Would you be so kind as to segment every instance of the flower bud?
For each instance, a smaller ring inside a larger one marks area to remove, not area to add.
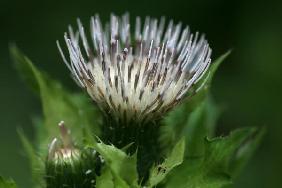
[[[47,188],[66,187],[95,187],[95,182],[97,170],[97,166],[98,158],[96,151],[91,150],[87,150],[76,148],[73,143],[71,138],[70,131],[65,127],[64,122],[60,122],[59,124],[61,136],[61,139],[54,138],[49,147],[49,151],[48,156],[46,162],[46,184]]]

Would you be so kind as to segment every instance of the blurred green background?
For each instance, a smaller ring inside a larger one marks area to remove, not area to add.
[[[234,187],[259,188],[281,187],[282,183],[282,83],[282,1],[238,0],[227,1],[223,0],[154,0],[141,0],[137,1],[129,0],[78,1],[66,0],[55,1],[21,0],[0,0],[0,7],[0,140],[0,175],[7,177],[13,177],[21,187],[30,187],[30,177],[28,164],[16,131],[21,126],[32,140],[34,131],[31,120],[33,116],[41,114],[39,101],[20,79],[9,56],[8,44],[14,42],[32,59],[35,64],[60,80],[69,87],[78,90],[69,77],[69,73],[63,65],[55,44],[56,39],[62,40],[68,24],[74,24],[77,17],[81,18],[86,26],[89,22],[90,16],[98,12],[103,20],[107,20],[111,12],[118,14],[128,11],[133,19],[137,14],[141,16],[150,15],[156,17],[164,16],[190,25],[193,31],[205,32],[213,51],[213,59],[231,48],[233,49],[232,54],[220,68],[214,81],[212,92],[217,103],[225,109],[219,121],[219,134],[223,134],[236,127],[251,126],[266,126],[268,131],[263,142],[245,170],[235,183]]]

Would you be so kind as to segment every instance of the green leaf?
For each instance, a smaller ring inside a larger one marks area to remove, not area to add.
[[[185,146],[185,140],[183,139],[181,139],[175,146],[171,153],[170,154],[165,160],[163,163],[152,168],[148,182],[148,187],[153,187],[157,185],[164,180],[171,170],[175,167],[181,164],[183,161]]]
[[[89,136],[99,135],[99,126],[101,119],[99,112],[91,102],[89,98],[81,94],[71,94],[59,83],[49,78],[46,74],[42,73],[32,64],[30,60],[26,57],[15,47],[11,47],[10,51],[16,63],[16,67],[26,80],[31,86],[31,88],[39,94],[41,99],[44,116],[44,124],[38,127],[39,141],[39,148],[41,149],[40,153],[42,156],[46,156],[48,144],[54,137],[58,137],[59,135],[58,123],[63,120],[68,128],[72,131],[72,135],[75,142],[80,143],[83,141],[84,136]]]
[[[26,154],[30,162],[31,167],[32,171],[32,179],[33,187],[43,187],[44,183],[45,184],[43,179],[44,173],[44,162],[36,153],[34,149],[34,148],[30,142],[26,137],[22,131],[23,130],[18,130],[18,133],[20,137],[22,143]]]
[[[186,137],[186,146],[185,155],[188,156],[193,157],[202,155],[204,151],[204,144],[205,146],[204,140],[206,136],[213,136],[216,123],[220,113],[220,111],[215,105],[211,97],[207,96],[205,100],[199,103],[195,110],[186,116],[188,116],[186,121],[182,127],[182,131],[176,134],[174,131],[175,126],[168,126],[170,125],[164,126],[166,131],[163,135],[161,142],[164,146],[168,146],[169,142],[172,143],[180,137]],[[175,136],[169,140],[169,136]],[[163,144],[168,141],[168,144]],[[164,131],[164,128],[161,129]]]
[[[30,87],[35,93],[40,93],[40,90],[39,85],[36,79],[36,76],[34,72],[27,64],[31,64],[31,61],[13,44],[14,45],[10,45],[10,53],[12,58],[15,63],[15,66],[20,75],[24,80]]]
[[[186,156],[193,157],[195,157],[203,155],[205,148],[205,137],[208,135],[212,136],[214,132],[215,126],[219,115],[219,111],[218,109],[214,104],[211,98],[207,97],[204,101],[200,103],[198,107],[191,113],[184,127],[184,129],[181,136],[185,136],[186,138]]]
[[[128,155],[123,151],[119,149],[112,145],[107,145],[101,142],[100,143],[96,143],[91,146],[104,158],[105,162],[106,165],[111,169],[112,175],[114,178],[115,185],[120,185],[120,187],[139,187],[137,181],[138,183],[137,162],[137,158],[136,154],[131,156]]]
[[[249,139],[252,135],[254,128],[244,128],[233,131],[229,136],[225,137],[221,137],[210,139],[206,139],[206,144],[205,163],[205,168],[208,168],[214,171],[217,171],[225,173],[229,173],[229,167],[231,160],[236,152],[242,145],[245,141]]]
[[[107,166],[106,166],[102,169],[101,176],[96,177],[96,187],[99,188],[112,188],[116,187],[114,185],[114,180],[112,179],[114,179],[111,172],[110,168]]]
[[[182,135],[186,137],[186,142],[187,146],[186,153],[185,155],[191,157],[195,157],[203,155],[205,151],[205,143],[204,141],[207,134],[206,112],[206,103],[202,102],[190,115]]]
[[[17,188],[17,186],[15,182],[11,179],[4,179],[4,178],[0,176],[0,188]]]
[[[233,178],[237,177],[239,173],[240,173],[245,166],[246,164],[254,153],[261,142],[266,130],[265,128],[261,128],[259,129],[253,128],[250,136],[248,137],[251,139],[246,140],[242,146],[237,150],[235,155],[233,159],[232,160],[230,167],[230,171],[232,175]]]
[[[173,171],[169,177],[167,182],[166,187],[193,188],[199,187],[202,188],[220,188],[224,186],[232,183],[232,169],[231,169],[234,156],[236,156],[241,147],[244,147],[244,143],[249,140],[256,140],[258,137],[253,135],[254,128],[244,128],[232,132],[229,136],[210,139],[205,139],[204,149],[204,153],[202,156],[192,157],[186,157],[183,163]]]

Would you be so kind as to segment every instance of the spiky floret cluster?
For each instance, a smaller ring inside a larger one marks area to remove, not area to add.
[[[199,37],[198,31],[195,35],[191,34],[188,25],[183,30],[181,23],[175,24],[171,20],[166,27],[164,17],[159,21],[153,18],[146,17],[143,28],[139,17],[136,18],[135,35],[130,34],[131,31],[128,13],[120,17],[111,14],[110,24],[107,24],[103,27],[98,15],[92,17],[90,26],[91,46],[83,26],[78,18],[78,32],[75,33],[71,27],[64,37],[69,53],[69,62],[63,53],[64,52],[57,41],[58,47],[64,61],[79,85],[85,89],[100,108],[104,112],[114,118],[119,122],[125,125],[135,122],[143,123],[149,120],[156,119],[169,110],[183,99],[191,89],[202,77],[208,69],[211,61],[210,57],[211,50],[207,41],[203,35]],[[192,89],[196,92],[201,87]],[[83,51],[79,45],[83,46]]]

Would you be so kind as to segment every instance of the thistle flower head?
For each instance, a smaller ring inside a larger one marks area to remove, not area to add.
[[[184,97],[192,93],[192,88],[202,77],[208,69],[210,62],[211,49],[204,35],[192,34],[188,26],[183,28],[181,23],[175,24],[171,20],[167,25],[164,18],[158,19],[147,17],[142,25],[141,19],[137,16],[133,36],[128,14],[126,14],[121,17],[111,15],[110,23],[103,27],[98,15],[91,18],[90,27],[90,35],[88,36],[79,19],[77,20],[78,26],[78,32],[74,32],[71,26],[68,33],[64,36],[69,55],[69,61],[65,56],[58,42],[57,43],[60,52],[64,61],[75,79],[80,86],[86,89],[91,97],[104,112],[124,124],[130,124],[132,121],[141,123],[152,119],[156,119],[160,117],[181,101]]]

